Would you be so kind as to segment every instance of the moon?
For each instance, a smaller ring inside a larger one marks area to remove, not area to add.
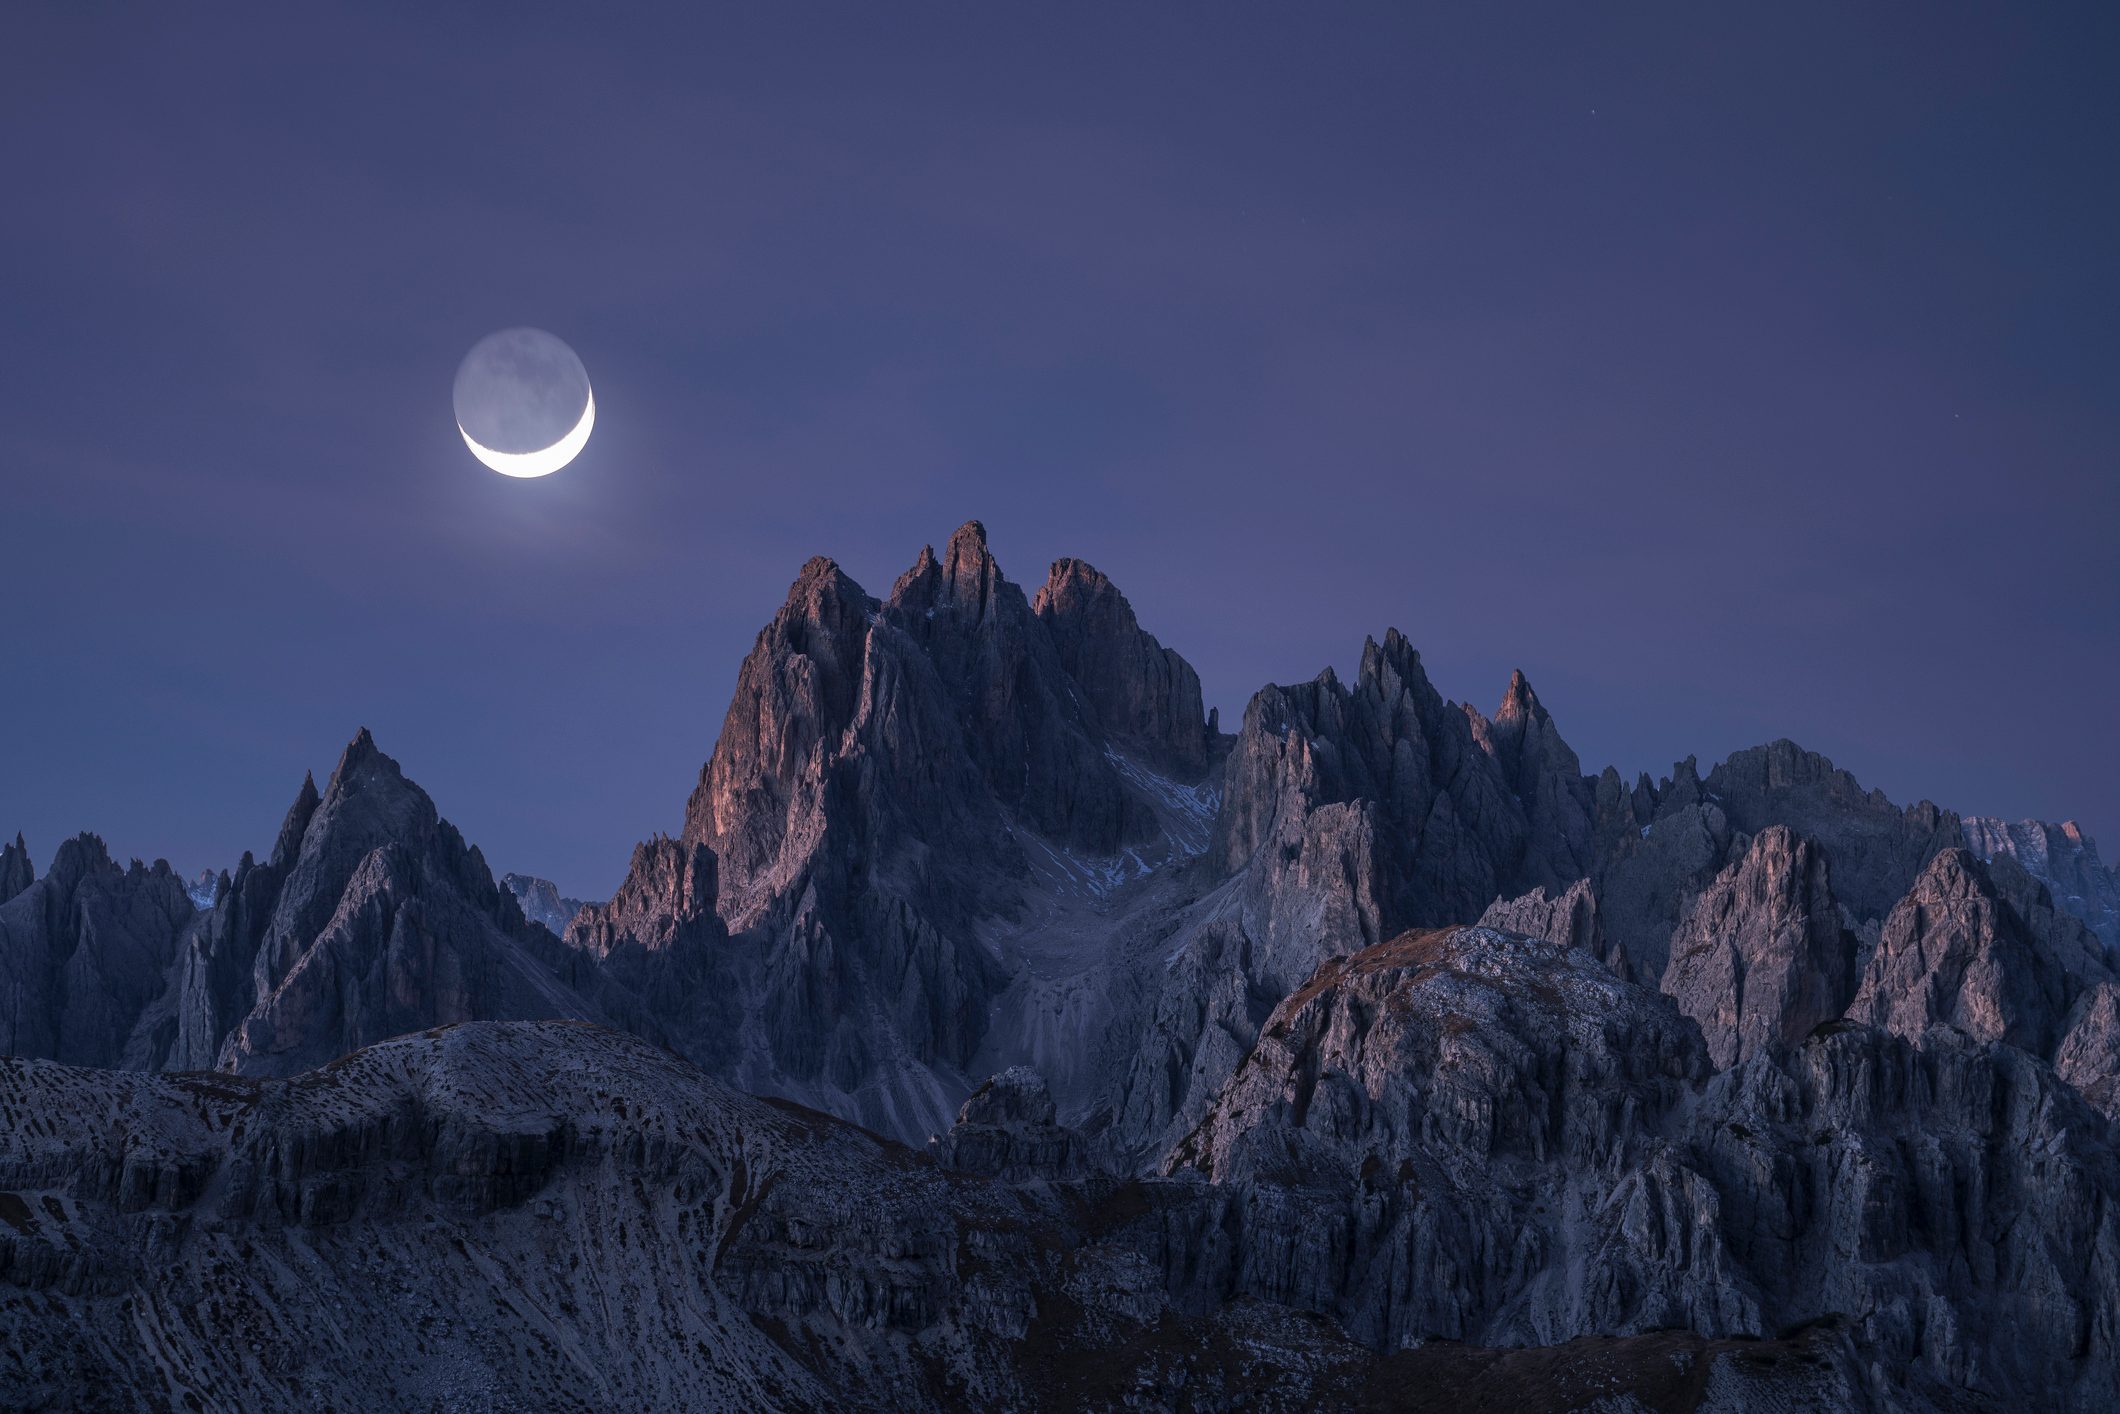
[[[489,469],[514,478],[547,476],[567,466],[585,447],[595,422],[595,404],[585,367],[573,350],[556,336],[535,328],[511,328],[490,334],[474,345],[459,367],[454,384],[454,408],[459,432],[472,454]]]

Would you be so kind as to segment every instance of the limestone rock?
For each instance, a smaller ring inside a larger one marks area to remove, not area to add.
[[[48,871],[0,906],[0,1053],[46,1056],[77,1064],[118,1065],[164,986],[195,912],[179,879],[165,861],[117,866],[99,836],[84,834],[61,844]]]
[[[2056,903],[2090,925],[2108,953],[2120,953],[2120,871],[2103,864],[2096,843],[2073,820],[2058,825],[2035,820],[2007,821],[1985,817],[1967,817],[1962,821],[1968,848],[1986,863],[2007,856],[2048,887]]]
[[[735,1093],[658,1047],[588,1026],[469,1024],[396,1039],[294,1079],[129,1075],[0,1058],[0,1387],[26,1407],[68,1406],[92,1390],[99,1407],[937,1410],[956,1408],[1247,1411],[1404,1407],[1409,1389],[1449,1406],[1554,1383],[1631,1408],[1705,1388],[1723,1410],[1876,1407],[1846,1335],[1834,1322],[1747,1346],[1679,1332],[1586,1341],[1549,1351],[1479,1350],[1441,1344],[1380,1355],[1308,1313],[1254,1300],[1192,1305],[1182,1274],[1165,1270],[1169,1232],[1194,1231],[1205,1216],[1198,1184],[1149,1179],[1010,1182],[946,1169],[819,1113]]]
[[[1060,907],[1099,906],[1123,882],[1204,852],[1213,788],[1168,775],[1186,711],[1204,753],[1192,671],[1138,630],[1118,593],[1067,575],[1042,616],[1001,572],[976,521],[957,530],[940,558],[927,549],[879,602],[825,559],[810,562],[745,661],[719,739],[688,805],[684,841],[710,848],[718,864],[718,912],[738,942],[729,994],[743,996],[745,1034],[737,1050],[743,1083],[825,1107],[910,1140],[940,1131],[988,1057],[991,1027],[1038,1003],[1026,962],[992,944]],[[1127,664],[1144,675],[1131,685],[1085,686],[1069,673],[1069,661],[1101,670]],[[1121,713],[1122,705],[1162,692],[1148,719]]]
[[[1374,945],[1408,926],[1460,923],[1481,917],[1493,901],[1535,888],[1582,905],[1568,890],[1589,871],[1591,789],[1521,673],[1514,678],[1496,722],[1446,702],[1431,685],[1411,644],[1395,630],[1366,644],[1356,682],[1350,689],[1328,670],[1310,683],[1265,689],[1254,696],[1223,768],[1223,800],[1210,861],[1228,878],[1213,909],[1173,925],[1179,940],[1117,1103],[1117,1140],[1122,1150],[1145,1159],[1196,1124],[1222,1082],[1250,1047],[1269,1010],[1327,958]]]
[[[1701,1025],[1712,1063],[1723,1069],[1761,1050],[1794,1048],[1818,1025],[1841,1017],[1856,992],[1856,939],[1844,930],[1823,853],[1785,827],[1773,825],[1754,838],[1742,858],[1725,870],[1692,904],[1674,935],[1661,989]]]
[[[936,1158],[946,1168],[1016,1180],[1082,1177],[1091,1167],[1088,1145],[1076,1131],[1056,1123],[1055,1105],[1042,1077],[1028,1067],[1018,1066],[996,1075],[973,1091],[961,1108],[956,1123],[935,1145]]]
[[[1594,796],[1574,751],[1563,741],[1553,720],[1520,670],[1513,673],[1503,700],[1486,732],[1504,777],[1526,817],[1526,851],[1512,871],[1513,888],[1541,887],[1557,893],[1590,873],[1592,863]]]
[[[1492,902],[1477,921],[1479,926],[1553,942],[1601,956],[1603,952],[1596,894],[1587,879],[1580,879],[1561,892],[1551,893],[1543,886],[1517,898]]]
[[[2071,1006],[2086,982],[2104,981],[2106,974],[2088,977],[2072,971],[1997,888],[1987,866],[1961,847],[1937,854],[1887,920],[1848,1017],[1915,1039],[1933,1027],[1951,1027],[1979,1041],[1999,1041],[2050,1057],[2063,1032]],[[2077,966],[2096,965],[2079,952]]]
[[[1703,797],[1696,765],[1690,758],[1677,764],[1671,777],[1654,784],[1644,775],[1630,788],[1623,787],[1617,772],[1608,767],[1595,785],[1597,847],[1594,880],[1599,902],[1603,960],[1624,976],[1645,986],[1657,986],[1668,964],[1670,937],[1690,903],[1744,847],[1745,837],[1733,828],[1719,805]]]
[[[281,876],[251,967],[252,1005],[219,1045],[217,1068],[251,1074],[290,1074],[401,1033],[456,1021],[558,1017],[638,1024],[629,998],[580,967],[560,942],[525,919],[512,894],[496,885],[482,858],[363,730],[353,739],[320,796],[308,782],[288,821],[290,832],[303,814],[299,845]]]
[[[2075,1086],[2087,1101],[2110,1119],[2120,1123],[2120,983],[2107,981],[2092,986],[2079,998],[2054,1059],[2058,1076]]]
[[[1854,777],[1823,757],[1784,739],[1736,753],[1712,770],[1703,784],[1703,796],[1719,805],[1735,829],[1753,836],[1775,824],[1786,825],[1822,850],[1832,870],[1836,894],[1862,920],[1885,917],[1913,885],[1915,879],[1938,851],[1965,844],[1958,817],[1926,801],[1902,809],[1878,791],[1864,791]]]
[[[1889,1407],[2102,1407],[2109,1401],[2120,1339],[2111,1319],[2120,1275],[2120,1163],[2109,1126],[2033,1055],[1944,1029],[1912,1042],[1855,1022],[1826,1022],[1793,1048],[1763,1047],[1711,1079],[1698,1036],[1667,999],[1619,981],[1582,951],[1478,928],[1414,933],[1327,965],[1281,1004],[1199,1128],[1165,1158],[1173,1174],[1199,1173],[1202,1209],[1164,1212],[1165,1264],[1197,1302],[1246,1295],[1322,1312],[1379,1346],[1434,1334],[1486,1344],[1552,1344],[1594,1330],[1614,1335],[1677,1323],[1712,1337],[1765,1334],[1845,1313],[1858,1347],[1877,1352],[1860,1396]]]
[[[1206,771],[1215,743],[1203,713],[1199,676],[1185,660],[1140,628],[1132,607],[1110,579],[1084,561],[1068,558],[1056,561],[1032,602],[1032,610],[1048,628],[1060,663],[1086,699],[1108,737],[1137,746],[1144,757],[1182,780],[1197,780]]]
[[[567,945],[593,960],[599,980],[632,997],[677,1050],[698,1064],[726,1072],[733,1070],[742,1029],[741,989],[725,929],[716,911],[717,873],[714,855],[703,845],[662,837],[637,845],[624,885],[609,903],[584,905],[566,932]]]
[[[215,1067],[230,1033],[257,1002],[255,967],[259,950],[271,922],[281,889],[301,854],[306,831],[321,799],[312,776],[308,773],[283,819],[270,856],[261,864],[246,851],[224,885],[217,881],[214,906],[199,922],[179,958],[168,996],[173,1031],[167,1049],[128,1056],[128,1067],[206,1070]]]

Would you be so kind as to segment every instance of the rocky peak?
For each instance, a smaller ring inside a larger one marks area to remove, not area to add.
[[[1522,935],[1580,949],[1596,957],[1604,954],[1596,893],[1588,879],[1580,879],[1556,895],[1543,886],[1511,899],[1496,899],[1478,919],[1479,926]]]
[[[118,1065],[144,1014],[155,998],[195,912],[181,882],[165,861],[118,867],[99,836],[85,833],[61,843],[46,874],[0,905],[0,1054],[48,1056],[79,1064]]]
[[[724,866],[724,882],[740,889],[773,867],[788,829],[791,804],[822,769],[824,755],[836,750],[855,713],[861,694],[869,629],[877,604],[832,562],[819,556],[805,564],[780,610],[761,632],[744,661],[716,743],[687,806],[684,838],[710,847]]]
[[[35,872],[23,837],[19,831],[14,840],[0,850],[0,904],[4,904],[24,891],[35,881]]]
[[[1524,723],[1548,716],[1522,669],[1514,669],[1494,719],[1496,723]]]
[[[208,922],[208,947],[189,960],[186,1050],[235,1012],[215,1057],[218,1068],[256,1074],[290,1073],[403,1031],[461,1020],[554,1017],[624,1022],[631,1013],[590,966],[525,918],[512,892],[497,886],[484,860],[364,728],[347,748],[322,793],[305,781],[282,838],[308,813],[292,864],[241,870]],[[245,990],[231,979],[249,925],[269,906]]]
[[[1043,836],[1097,854],[1107,854],[1153,830],[1153,818],[1130,794],[1107,752],[1107,737],[1086,687],[1070,675],[1049,625],[1036,614],[1021,589],[1003,574],[979,522],[971,520],[953,534],[933,572],[929,551],[898,583],[884,613],[887,620],[917,646],[947,697],[949,712],[958,719],[962,748],[977,765],[994,800]]]
[[[1753,839],[1741,858],[1722,871],[1691,905],[1673,936],[1661,989],[1701,1026],[1713,1064],[1724,1069],[1762,1050],[1794,1048],[1818,1025],[1842,1016],[1857,987],[1855,938],[1844,931],[1823,853],[1784,826],[1772,826]]]
[[[1822,756],[1782,739],[1734,754],[1712,770],[1699,792],[1718,803],[1735,829],[1753,836],[1775,824],[1785,824],[1820,848],[1831,862],[1836,893],[1859,920],[1882,919],[1907,891],[1936,852],[1964,843],[1957,816],[1926,801],[1902,809],[1878,790],[1864,790],[1853,776]]]
[[[1524,813],[1526,824],[1525,852],[1514,877],[1519,886],[1541,886],[1558,891],[1592,872],[1596,804],[1594,787],[1583,775],[1579,759],[1566,742],[1521,670],[1514,672],[1486,735],[1509,788]]]
[[[1487,904],[1517,881],[1525,856],[1528,822],[1498,763],[1464,711],[1450,707],[1432,686],[1412,645],[1395,629],[1365,643],[1355,685],[1349,690],[1328,671],[1306,685],[1267,688],[1254,696],[1225,768],[1225,801],[1218,825],[1218,859],[1234,871],[1258,856],[1260,848],[1323,807],[1346,804],[1370,815],[1376,867],[1371,905],[1383,930],[1477,918]],[[1540,879],[1560,890],[1573,881]]]
[[[60,906],[60,900],[70,900],[84,880],[99,874],[115,874],[121,872],[109,853],[105,843],[100,836],[86,831],[61,842],[46,873],[45,882],[51,886],[45,896],[53,902],[47,906]]]
[[[984,619],[1006,582],[988,545],[985,527],[978,520],[969,520],[953,533],[946,546],[941,566],[940,583],[944,596],[969,615],[975,623]]]
[[[1079,1132],[1056,1123],[1056,1107],[1041,1075],[1027,1066],[1015,1066],[993,1077],[974,1090],[959,1111],[956,1124],[933,1145],[937,1161],[949,1169],[1012,1180],[1080,1177],[1091,1166],[1087,1146]]]
[[[254,963],[257,996],[269,995],[301,953],[329,922],[356,869],[380,845],[396,843],[421,856],[463,854],[461,839],[444,827],[429,796],[403,774],[397,762],[381,751],[364,726],[346,747],[322,793],[315,792],[312,779],[306,776],[275,850],[276,863],[296,820],[306,813],[299,846],[287,869]],[[446,870],[456,873],[463,861],[454,857],[440,861]]]
[[[1967,850],[1953,846],[1936,854],[1886,921],[1848,1017],[1918,1040],[1930,1027],[1951,1027],[1978,1041],[2007,1043],[2043,1056],[2052,1056],[2073,1002],[2087,979],[2073,976],[1998,889],[1987,868]]]
[[[938,598],[942,583],[942,570],[931,546],[923,545],[914,564],[895,581],[887,603],[908,612],[924,614],[932,609]]]
[[[299,852],[309,823],[322,799],[311,772],[305,771],[303,783],[283,820],[269,861],[275,866],[283,869],[292,865]]]
[[[1213,729],[1204,718],[1198,675],[1185,660],[1142,629],[1129,602],[1108,577],[1084,561],[1064,558],[1054,563],[1031,608],[1051,633],[1062,666],[1084,694],[1105,734],[1142,752],[1153,764],[1191,782],[1204,773],[1213,744]]]
[[[714,943],[726,936],[716,912],[717,874],[714,854],[699,843],[659,836],[636,845],[623,886],[608,903],[579,905],[565,936],[570,945],[603,958],[628,942],[650,952],[665,951],[691,936]]]

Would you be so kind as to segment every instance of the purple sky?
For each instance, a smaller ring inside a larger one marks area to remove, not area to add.
[[[1353,666],[1364,633],[1406,630],[1444,693],[1490,708],[1521,665],[1586,762],[1633,772],[1790,735],[1892,793],[1985,813],[2075,818],[2120,847],[2120,13],[2110,6],[1708,6],[1552,7],[751,6],[658,19],[576,4],[547,17],[276,5],[206,24],[80,5],[12,7],[0,34],[0,562],[7,608],[0,699],[0,828],[27,832],[40,870],[66,832],[193,870],[266,847],[298,783],[366,723],[493,863],[600,897],[620,879],[634,839],[676,826],[744,653],[806,556],[827,552],[875,591],[968,516],[983,518],[1007,572],[1032,587],[1062,553],[1106,569],[1232,720],[1256,686]],[[449,413],[456,362],[482,334],[521,323],[560,333],[587,362],[600,414],[588,452],[549,482],[507,481],[471,461]]]

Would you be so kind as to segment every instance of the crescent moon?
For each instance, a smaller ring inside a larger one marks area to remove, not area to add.
[[[584,449],[593,428],[596,413],[592,390],[587,396],[583,412],[576,425],[558,441],[542,449],[521,453],[510,453],[487,448],[478,442],[459,424],[459,431],[472,454],[490,469],[510,477],[533,478],[549,475],[565,467]]]

